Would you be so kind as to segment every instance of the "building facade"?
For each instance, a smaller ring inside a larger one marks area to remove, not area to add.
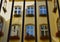
[[[59,6],[57,5],[57,1],[55,0],[49,0],[47,1],[47,5],[46,4],[46,0],[36,0],[36,4],[35,4],[35,0],[25,0],[25,4],[24,5],[24,0],[15,0],[14,1],[14,5],[12,1],[14,0],[7,0],[3,0],[2,2],[2,6],[0,5],[1,6],[0,17],[0,42],[7,42],[9,39],[9,42],[23,42],[21,41],[26,42],[37,42],[35,41],[40,42],[51,42],[49,41],[54,42],[60,42],[60,15],[58,14],[60,14],[59,10]],[[60,6],[60,0],[58,0],[59,4]],[[0,2],[1,4],[1,0]],[[48,5],[48,7],[46,6]],[[35,6],[36,5],[36,8]]]

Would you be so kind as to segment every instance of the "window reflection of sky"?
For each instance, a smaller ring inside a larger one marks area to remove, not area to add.
[[[30,35],[34,36],[34,26],[29,25],[27,26],[26,27],[26,33],[28,33]]]

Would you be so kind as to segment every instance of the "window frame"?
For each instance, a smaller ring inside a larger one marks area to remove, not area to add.
[[[35,28],[34,24],[27,24],[25,27],[25,32],[26,36],[25,34],[25,40],[35,40]],[[28,25],[34,26],[34,36],[30,35],[31,36],[27,35],[26,29],[26,26],[30,26]]]
[[[29,5],[31,6],[27,6],[26,12],[26,16],[29,17],[33,17],[35,14],[35,9],[33,5]],[[28,8],[30,8],[29,12],[31,13],[29,15],[28,11]],[[31,12],[32,10],[33,12],[32,14]],[[32,7],[33,9],[34,10],[31,9]]]
[[[45,36],[49,36],[49,32],[48,34],[46,34],[46,30],[48,32],[48,25],[46,24],[41,24],[40,27],[40,34],[42,34],[39,36],[43,36],[42,35]],[[47,28],[43,28],[43,29],[42,31],[41,26],[46,26]],[[44,34],[44,35],[41,33],[43,30]]]
[[[58,24],[60,20],[60,18],[58,18],[57,21],[57,27],[58,31],[60,31],[58,25],[60,24]]]
[[[16,26],[20,27],[20,25],[19,24],[13,24],[11,27],[12,28],[13,25],[16,28]],[[19,36],[19,34],[18,33],[20,33],[18,32],[16,35],[13,36]],[[10,36],[12,36],[11,34],[13,33],[10,33]],[[12,29],[11,29],[11,32],[12,32]],[[17,29],[19,29],[18,27]],[[18,31],[18,30],[17,30]]]
[[[39,16],[45,16],[43,17],[47,16],[47,10],[45,5],[40,5],[39,8]],[[40,13],[40,7],[44,7],[46,10],[46,14],[44,14]]]
[[[14,10],[14,17],[21,17],[21,11],[22,13],[21,9],[21,6],[14,6]],[[18,8],[16,7],[20,8],[18,11],[20,10],[20,14],[16,14],[19,12],[17,12],[17,9],[15,9],[16,8]],[[15,13],[15,11],[16,11],[17,13]]]

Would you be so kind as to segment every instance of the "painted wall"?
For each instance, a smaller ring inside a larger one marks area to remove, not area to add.
[[[49,9],[49,19],[50,21],[49,21],[50,22],[50,30],[51,30],[52,42],[60,42],[59,38],[56,37],[56,33],[58,30],[57,30],[57,24],[56,22],[58,17],[58,10],[57,13],[53,13],[53,8],[54,8],[53,1],[50,1],[48,2],[48,6],[49,8],[48,9]],[[10,15],[11,15],[11,6],[12,6],[12,2],[10,2],[7,0],[8,2],[7,2],[8,4],[7,4],[7,8],[6,9],[7,9],[7,13],[4,13],[2,8],[1,8],[2,11],[1,11],[0,15],[6,20],[4,20],[5,21],[5,25],[3,31],[4,31],[4,36],[2,38],[0,38],[0,42],[7,42],[7,35],[8,35],[9,23],[10,20],[9,19],[10,19]],[[45,5],[45,2],[44,1],[41,1],[41,2],[37,1],[37,34],[38,34],[38,40],[39,42],[49,42],[49,40],[44,41],[40,40],[40,26],[41,24],[47,24],[47,17],[41,17],[41,16],[39,16],[39,7],[40,5]],[[17,18],[13,16],[12,24],[19,24],[21,27],[20,27],[20,40],[17,40],[17,41],[16,40],[10,40],[10,42],[21,42],[21,37],[22,35],[21,34],[22,34],[22,17],[23,17],[23,2],[22,1],[21,2],[16,2],[14,3],[14,6],[21,6],[22,9],[21,10],[22,12],[21,12],[21,17]],[[33,24],[36,25],[34,24],[34,17],[25,17],[25,24],[24,24],[25,26],[24,27],[28,24]],[[32,1],[32,2],[26,2],[26,8],[27,8],[27,6],[29,6],[29,5],[34,5],[34,2]],[[25,37],[25,28],[24,28],[24,37]],[[29,42],[24,39],[24,42]],[[35,40],[30,41],[30,42],[35,42]],[[25,16],[26,16],[26,13],[25,13]],[[3,7],[4,4],[2,6]],[[19,21],[17,22],[17,21]],[[59,2],[60,2],[60,1]],[[26,10],[26,9],[25,9]],[[14,14],[14,13],[13,13]]]

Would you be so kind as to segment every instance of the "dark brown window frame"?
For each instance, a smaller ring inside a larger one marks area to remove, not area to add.
[[[14,10],[14,17],[21,17],[21,14],[19,14],[17,15]],[[21,8],[21,6],[16,5],[15,7],[14,5],[14,9],[17,7]],[[20,9],[20,11],[21,11],[21,10]]]
[[[25,40],[35,40],[35,37],[31,36],[29,36],[25,35]],[[29,24],[25,25],[25,27],[26,29],[26,26],[30,25],[35,26],[34,24]],[[26,30],[25,28],[25,32],[26,34]],[[34,32],[35,32],[35,31],[34,30]]]
[[[43,40],[49,40],[49,35],[47,36],[41,36],[40,34],[40,39]],[[40,24],[40,28],[42,25],[47,25],[48,28],[48,25],[46,24]],[[41,34],[41,31],[40,32]]]
[[[56,33],[56,37],[60,38],[60,30],[58,28],[58,23],[60,19],[60,18],[57,18],[57,23],[56,21],[57,25],[57,29],[58,31]]]
[[[46,5],[40,5],[39,8],[39,16],[42,17],[47,17],[47,14],[41,14],[40,11],[40,7],[45,7],[46,9]]]
[[[28,14],[26,13],[26,17],[34,17],[35,14]],[[29,5],[29,6],[27,6],[27,9],[28,7],[34,7],[34,5]],[[27,12],[27,11],[26,11]]]

